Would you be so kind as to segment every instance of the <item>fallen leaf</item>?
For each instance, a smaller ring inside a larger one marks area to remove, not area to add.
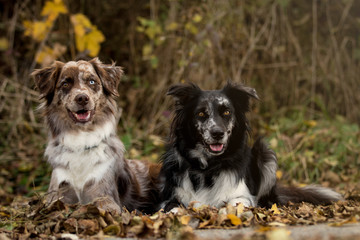
[[[272,210],[274,214],[280,214],[280,212],[277,207],[276,203],[275,202],[272,206],[271,210]]]
[[[227,216],[230,220],[232,224],[232,225],[237,226],[242,224],[242,223],[241,219],[236,216],[237,215],[232,214],[228,214]]]
[[[186,225],[188,225],[189,221],[190,223],[191,217],[192,216],[186,215],[182,216],[181,215],[180,220],[181,224]]]

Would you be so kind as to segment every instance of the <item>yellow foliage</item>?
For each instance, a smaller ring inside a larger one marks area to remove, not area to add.
[[[100,45],[105,39],[105,38],[101,31],[97,29],[96,25],[92,25],[90,21],[85,15],[81,14],[76,14],[71,16],[71,21],[74,27],[76,46],[77,50],[81,52],[87,50],[89,56],[94,57],[99,53],[100,49]]]
[[[179,25],[175,22],[171,22],[170,24],[166,26],[166,30],[168,31],[172,31],[177,30],[178,26]]]
[[[197,23],[201,21],[202,20],[202,16],[198,14],[195,14],[192,19],[193,21],[193,22]]]
[[[241,219],[236,216],[237,215],[232,214],[228,214],[227,216],[230,220],[232,224],[232,225],[237,226],[242,224],[242,223]]]
[[[64,13],[64,14],[68,12],[68,11],[62,0],[54,0],[53,2],[51,1],[47,1],[44,6],[41,13],[42,16],[47,16],[47,18],[43,21],[29,21],[27,20],[23,22],[23,26],[25,27],[25,31],[23,35],[32,37],[35,40],[40,42],[41,41],[45,38],[59,14]]]
[[[188,215],[184,215],[180,217],[180,222],[184,225],[188,225],[189,221],[190,223],[191,218],[192,217]]]
[[[53,48],[47,47],[49,46],[44,46],[41,51],[37,54],[36,58],[36,62],[44,66],[50,65],[51,63],[63,54],[64,54],[66,50],[66,46],[62,45],[58,43],[55,43]]]
[[[152,51],[152,46],[149,44],[145,44],[142,49],[142,54],[144,58],[145,59],[146,59],[151,55]]]
[[[0,40],[0,51],[6,50],[8,48],[9,44],[8,40],[4,37],[1,37]]]
[[[276,203],[275,202],[272,206],[271,210],[272,210],[274,214],[280,214],[280,212],[278,208],[277,207]]]
[[[64,14],[68,13],[68,10],[64,4],[62,0],[56,0],[52,1],[46,1],[45,5],[42,10],[41,15],[42,16],[46,16],[48,17],[48,21],[53,22],[61,13]]]
[[[41,41],[45,38],[48,31],[49,31],[49,27],[47,23],[46,22],[38,21],[33,21],[35,22],[25,20],[23,23],[24,28],[25,26],[25,30],[24,35],[32,37],[33,39],[40,42]]]
[[[198,29],[195,25],[190,22],[189,22],[185,24],[185,29],[187,29],[190,33],[194,34],[194,35],[198,33]]]
[[[317,126],[317,121],[313,120],[308,120],[310,121],[304,121],[304,123],[306,126],[313,127]]]

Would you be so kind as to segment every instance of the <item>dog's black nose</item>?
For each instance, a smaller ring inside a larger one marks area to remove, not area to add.
[[[221,140],[224,136],[224,131],[223,131],[220,129],[214,129],[210,132],[212,137],[212,138],[216,140]]]
[[[88,104],[89,100],[89,97],[85,94],[78,94],[75,98],[75,102],[76,100],[77,104],[84,106],[87,104]]]

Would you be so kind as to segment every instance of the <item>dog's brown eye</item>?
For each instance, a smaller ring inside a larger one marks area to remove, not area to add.
[[[222,114],[225,116],[229,116],[230,115],[230,111],[226,110],[228,111],[226,111]]]
[[[198,115],[200,117],[204,117],[205,116],[204,112],[199,112]]]
[[[67,82],[64,82],[62,85],[63,88],[67,88],[71,85]]]

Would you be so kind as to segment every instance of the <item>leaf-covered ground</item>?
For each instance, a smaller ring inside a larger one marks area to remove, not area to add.
[[[101,238],[105,236],[132,237],[142,237],[146,238],[159,237],[170,239],[192,239],[196,237],[194,233],[194,229],[236,229],[254,227],[260,231],[256,236],[261,235],[262,239],[266,238],[268,230],[281,226],[311,225],[321,223],[339,226],[360,221],[360,149],[360,131],[358,125],[349,123],[342,118],[309,120],[300,111],[294,111],[294,114],[286,117],[274,117],[272,121],[260,121],[258,126],[253,126],[256,135],[264,135],[278,155],[279,163],[278,180],[286,184],[315,183],[332,187],[344,195],[346,200],[327,206],[314,206],[305,203],[286,206],[275,206],[271,209],[234,207],[218,209],[208,207],[181,209],[178,214],[159,212],[150,216],[125,211],[120,215],[114,215],[99,210],[95,205],[79,206],[65,206],[60,202],[56,202],[49,206],[45,204],[42,197],[47,188],[51,171],[43,156],[46,139],[43,128],[35,129],[25,127],[17,133],[22,137],[14,141],[6,141],[5,134],[1,134],[0,158],[2,165],[0,172],[0,239],[15,239],[40,238],[44,239],[56,237],[75,236],[65,234],[75,234],[80,237],[91,238]],[[136,136],[123,133],[119,136],[129,136],[121,139],[127,144],[128,156],[139,159],[158,159],[164,147],[158,144],[160,137],[139,140]]]
[[[229,205],[220,209],[204,206],[197,208],[191,206],[186,209],[180,208],[177,213],[166,213],[160,211],[152,215],[144,215],[140,213],[124,211],[119,215],[114,215],[97,208],[94,204],[82,205],[65,205],[59,200],[47,206],[42,197],[24,198],[17,198],[8,206],[0,207],[0,236],[4,239],[26,239],[30,238],[39,239],[50,239],[54,237],[62,238],[75,234],[79,237],[96,239],[108,236],[146,238],[187,239],[195,239],[194,229],[236,229],[256,226],[259,232],[266,232],[274,227],[298,225],[309,225],[324,223],[334,226],[341,226],[347,224],[360,222],[360,191],[348,191],[345,196],[346,200],[326,206],[316,206],[305,203],[282,206],[273,205],[271,209],[257,208],[246,208],[241,204],[235,207]]]

